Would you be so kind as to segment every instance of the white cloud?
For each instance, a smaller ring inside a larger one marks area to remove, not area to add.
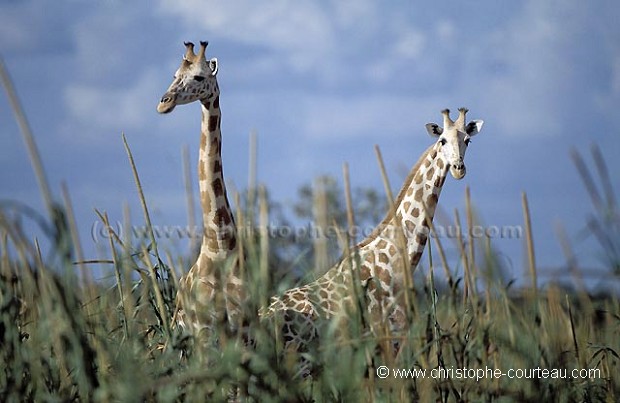
[[[564,152],[530,151],[540,143],[505,138],[566,133],[566,143],[590,142],[594,135],[573,130],[575,121],[589,122],[600,117],[592,110],[580,111],[576,105],[590,103],[594,95],[610,120],[601,122],[604,150],[616,150],[613,121],[620,93],[620,67],[615,2],[594,5],[576,0],[552,3],[536,1],[498,6],[490,0],[478,6],[483,12],[455,3],[458,12],[446,13],[443,5],[416,6],[369,1],[275,1],[260,4],[244,0],[227,1],[161,0],[151,9],[139,3],[95,2],[44,3],[36,0],[0,4],[0,48],[9,63],[16,56],[44,71],[67,114],[56,119],[56,108],[38,107],[40,122],[63,120],[62,127],[50,127],[48,141],[57,147],[43,150],[45,156],[71,174],[71,186],[104,183],[114,187],[115,195],[135,192],[129,176],[101,169],[97,159],[126,173],[126,162],[117,134],[128,130],[148,194],[163,214],[184,209],[182,190],[171,190],[170,184],[179,184],[178,145],[189,142],[195,159],[199,122],[197,104],[177,110],[174,116],[159,117],[154,107],[182,53],[181,40],[209,38],[219,49],[226,135],[226,178],[245,178],[245,153],[238,147],[254,124],[263,136],[259,156],[271,190],[286,196],[315,173],[338,173],[343,160],[350,160],[353,179],[363,177],[366,169],[376,173],[371,145],[377,143],[391,146],[384,155],[388,167],[396,161],[413,161],[412,151],[430,144],[422,124],[440,118],[439,109],[469,106],[473,117],[485,118],[488,125],[469,160],[498,178],[509,194],[517,194],[515,206],[505,206],[488,184],[472,175],[486,194],[478,197],[489,207],[501,203],[503,212],[514,210],[519,218],[518,194],[522,188],[534,194],[560,188],[553,169],[539,170],[552,159],[564,168]],[[91,207],[111,204],[106,187],[94,186],[78,194],[89,221],[93,221]],[[42,89],[24,88],[23,99],[36,99]],[[81,164],[75,153],[92,164]],[[103,142],[116,144],[104,151]],[[579,205],[576,198],[565,206]],[[86,176],[97,173],[97,181]],[[56,68],[50,72],[51,58]]]
[[[42,34],[45,30],[46,24],[49,28],[48,14],[46,5],[39,4],[35,1],[19,1],[1,5],[2,11],[0,14],[0,48],[3,52],[10,51],[26,51],[34,48],[41,41],[47,39]]]
[[[137,2],[127,3],[120,12],[116,2],[101,2],[89,9],[82,18],[71,21],[70,30],[75,54],[76,72],[80,74],[75,78],[92,81],[105,79],[112,76],[117,77],[137,74],[142,66],[146,67],[153,59],[148,54],[144,54],[145,43],[152,40],[150,36],[144,33],[143,24],[149,21],[149,11]],[[128,61],[138,62],[132,65]],[[138,68],[138,72],[129,68]]]
[[[378,22],[382,16],[381,12],[384,8],[381,4],[375,1],[362,0],[350,1],[340,1],[336,0],[329,5],[333,8],[327,13],[335,18],[336,24],[344,29],[359,29],[361,21],[364,29],[375,32],[377,29]]]
[[[88,7],[83,4],[76,6],[75,15],[62,24],[61,57],[62,65],[57,69],[63,73],[54,75],[56,88],[60,95],[57,110],[62,111],[55,131],[63,142],[73,144],[93,143],[99,145],[104,144],[109,137],[104,135],[144,127],[155,114],[155,105],[164,88],[155,88],[162,76],[157,74],[159,67],[152,62],[155,57],[150,54],[142,54],[141,44],[150,39],[143,32],[142,22],[148,19],[148,15],[138,3],[124,6],[121,13],[116,2],[101,2]],[[52,25],[49,20],[57,22],[63,13],[49,10],[50,15],[46,25]],[[43,36],[56,37],[50,33],[38,33]],[[50,64],[47,60],[40,63],[44,66]]]
[[[375,141],[391,137],[396,138],[401,138],[417,131],[423,132],[423,123],[416,128],[415,124],[431,117],[439,118],[439,109],[436,105],[440,102],[437,98],[416,98],[404,95],[369,94],[367,98],[353,98],[342,96],[304,96],[301,101],[303,106],[303,116],[298,122],[304,135],[308,138],[327,142],[331,139],[345,139],[352,140],[366,138],[371,138]]]
[[[405,17],[394,22],[393,13],[368,0],[359,0],[354,3],[280,0],[267,3],[258,3],[248,0],[236,0],[225,2],[213,2],[206,6],[199,0],[161,0],[158,11],[167,18],[176,17],[182,21],[181,27],[194,37],[197,30],[207,30],[212,37],[225,39],[264,50],[268,59],[277,62],[269,63],[269,67],[277,74],[284,70],[312,77],[330,86],[337,85],[338,81],[346,81],[356,76],[366,80],[384,82],[391,70],[385,66],[410,62],[421,55],[426,43],[426,34]],[[199,8],[205,12],[196,12]]]
[[[405,59],[410,59],[412,60],[420,56],[426,42],[426,37],[419,31],[412,29],[408,29],[407,31],[402,33],[401,37],[395,42],[392,49],[395,56]]]
[[[224,2],[212,2],[205,6],[204,2],[196,0],[161,0],[160,5],[160,13],[176,15],[184,21],[188,30],[204,29],[215,32],[217,36],[222,37],[245,44],[250,44],[273,50],[286,52],[288,56],[288,64],[301,71],[311,68],[332,46],[332,27],[326,14],[326,10],[313,1],[275,1],[268,4],[258,3],[248,0],[235,0]],[[196,10],[205,10],[197,13]]]
[[[68,120],[66,124],[77,125],[80,129],[80,136],[76,136],[72,129],[72,138],[80,137],[90,142],[103,131],[108,130],[115,133],[131,129],[143,128],[149,119],[153,119],[156,104],[153,95],[158,90],[154,86],[157,81],[158,75],[154,70],[150,69],[139,75],[133,86],[123,87],[119,85],[114,87],[98,85],[97,83],[81,84],[72,84],[66,87],[63,96],[67,108]]]
[[[577,87],[575,76],[575,65],[571,50],[576,46],[585,46],[575,38],[583,35],[584,23],[575,2],[558,3],[551,7],[544,2],[531,0],[507,24],[501,25],[485,40],[470,46],[477,59],[469,66],[470,72],[474,77],[469,85],[472,94],[479,93],[477,97],[487,113],[494,118],[502,134],[522,137],[546,135],[559,135],[565,129],[566,123],[562,118],[571,105],[567,103]]]
[[[439,21],[436,26],[436,31],[437,35],[441,42],[448,43],[452,42],[455,38],[456,28],[454,23],[448,20],[443,19]]]
[[[4,50],[10,49],[29,48],[36,42],[35,40],[37,35],[34,30],[27,30],[23,29],[23,25],[24,21],[18,18],[14,15],[16,10],[5,10],[0,16],[0,48]],[[21,9],[20,13],[24,11]]]

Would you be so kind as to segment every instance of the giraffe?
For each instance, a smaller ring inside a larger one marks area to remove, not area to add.
[[[278,317],[284,319],[281,326],[285,350],[302,351],[309,342],[317,337],[319,328],[326,319],[341,319],[354,302],[352,288],[359,286],[369,314],[371,331],[374,325],[387,324],[392,333],[401,330],[406,326],[406,314],[402,291],[407,283],[405,279],[417,265],[423,253],[439,196],[449,171],[456,180],[465,177],[466,170],[463,160],[470,138],[481,131],[483,120],[473,120],[466,124],[467,108],[460,108],[456,121],[451,121],[449,109],[443,110],[443,128],[435,123],[427,123],[426,130],[438,140],[425,151],[410,172],[395,201],[394,207],[368,237],[353,247],[351,252],[315,281],[303,286],[290,289],[278,297],[273,297],[268,307],[261,308],[259,315],[262,319]]]
[[[176,306],[173,323],[198,334],[203,330],[209,328],[222,312],[218,312],[218,298],[224,297],[224,312],[233,329],[240,319],[241,303],[244,297],[239,269],[239,258],[236,229],[224,181],[221,154],[221,115],[219,101],[220,92],[216,77],[218,70],[217,58],[205,59],[205,53],[208,43],[201,41],[198,53],[194,54],[194,43],[185,42],[186,51],[170,85],[157,106],[157,112],[164,114],[169,113],[178,105],[200,101],[202,113],[198,173],[203,223],[203,233],[199,256],[186,275],[181,277],[176,298]]]

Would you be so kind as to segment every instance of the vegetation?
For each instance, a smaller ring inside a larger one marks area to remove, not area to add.
[[[497,274],[502,271],[489,239],[456,238],[459,261],[426,261],[417,270],[425,274],[409,292],[410,327],[404,334],[390,335],[387,330],[373,336],[366,331],[364,309],[347,312],[346,329],[328,327],[304,358],[313,364],[312,378],[295,377],[299,357],[281,352],[277,323],[258,321],[255,312],[279,286],[279,278],[270,277],[270,265],[295,257],[295,252],[282,252],[283,244],[275,248],[265,229],[270,209],[265,190],[247,193],[245,207],[237,212],[246,259],[245,266],[250,301],[245,308],[253,346],[248,346],[223,320],[215,324],[211,332],[196,339],[170,326],[178,275],[185,270],[179,258],[159,249],[154,236],[146,242],[121,238],[110,228],[108,263],[115,282],[110,286],[90,280],[88,265],[82,255],[68,192],[63,188],[63,203],[56,203],[45,186],[41,186],[48,208],[46,213],[32,213],[46,229],[52,249],[52,256],[43,256],[38,241],[32,241],[20,219],[29,210],[4,203],[0,209],[0,402],[103,401],[150,401],[177,402],[242,400],[257,401],[618,401],[619,397],[620,305],[615,295],[592,297],[584,287],[570,292],[550,283],[540,288],[535,280],[526,289],[515,290]],[[612,273],[618,274],[618,211],[603,160],[593,151],[604,194],[593,192],[595,213],[588,218],[588,227],[601,245],[601,255]],[[299,204],[299,215],[308,218],[312,209],[325,211],[324,219],[346,229],[350,212],[335,195],[341,191],[333,186],[326,194],[324,206],[306,190]],[[532,238],[528,230],[529,214],[525,194],[523,204],[531,277],[536,280],[536,266]],[[577,153],[574,158],[587,186],[596,189],[595,181]],[[430,247],[444,257],[441,239],[433,238]],[[150,225],[147,202],[140,192],[146,224]],[[468,197],[467,227],[475,224]],[[396,355],[389,341],[397,338],[401,348]],[[359,219],[375,220],[376,210]],[[441,282],[434,277],[437,269],[443,273]],[[136,167],[131,163],[139,190]],[[341,243],[345,249],[348,243],[345,235]],[[578,266],[568,268],[578,274]]]

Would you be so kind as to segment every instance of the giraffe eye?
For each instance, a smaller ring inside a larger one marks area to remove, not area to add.
[[[203,76],[199,76],[197,75],[193,77],[194,80],[200,82],[201,82],[206,78]]]
[[[441,145],[445,145],[447,141],[446,140],[445,138],[441,138],[439,141],[439,142]]]
[[[470,144],[471,140],[470,138],[466,138],[464,141],[465,145],[468,146]]]

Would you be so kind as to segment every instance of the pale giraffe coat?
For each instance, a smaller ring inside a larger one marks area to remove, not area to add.
[[[322,276],[312,283],[286,291],[282,296],[272,298],[270,305],[259,312],[263,318],[272,317],[281,312],[283,321],[282,334],[287,349],[300,349],[317,335],[317,327],[324,323],[323,319],[344,318],[354,302],[354,279],[358,281],[371,321],[371,328],[387,323],[392,331],[397,332],[405,327],[407,314],[403,301],[405,281],[405,276],[410,276],[421,258],[429,233],[429,224],[432,220],[441,191],[449,170],[456,179],[460,179],[465,175],[464,154],[471,137],[480,131],[483,122],[478,120],[465,124],[466,109],[461,107],[458,119],[454,122],[450,119],[448,110],[444,110],[444,129],[433,123],[427,124],[428,133],[440,139],[424,152],[409,174],[395,201],[395,214],[388,214],[371,235],[354,247],[350,254],[341,260]]]
[[[200,101],[202,114],[198,173],[203,223],[203,236],[199,255],[195,263],[180,280],[177,295],[174,323],[197,333],[209,327],[217,320],[227,320],[234,328],[240,319],[241,304],[245,297],[239,270],[239,257],[236,228],[228,199],[223,173],[221,153],[221,114],[219,101],[220,93],[216,77],[218,70],[217,58],[207,60],[204,55],[208,42],[201,42],[198,54],[193,53],[194,44],[187,42],[185,55],[171,85],[162,97],[157,109],[161,113],[170,113],[176,105]]]

